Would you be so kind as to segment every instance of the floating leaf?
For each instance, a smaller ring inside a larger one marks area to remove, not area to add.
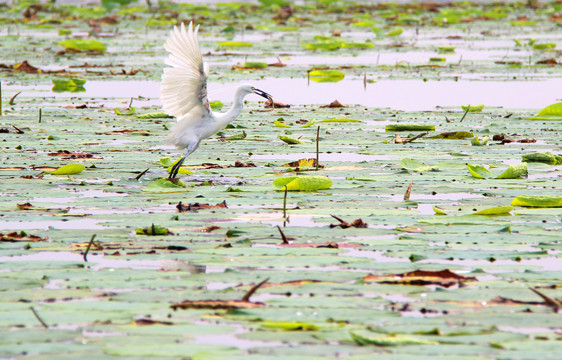
[[[506,169],[503,173],[496,177],[496,179],[515,179],[520,178],[523,176],[527,175],[528,172],[527,167],[527,162],[520,163],[522,164],[509,165],[508,169]]]
[[[60,45],[64,46],[66,50],[77,51],[86,51],[103,52],[107,49],[104,44],[97,40],[85,39],[70,39],[59,42],[59,46]]]
[[[309,123],[305,123],[307,124],[301,126],[301,128],[306,128],[310,127],[315,124],[316,121],[313,119],[309,121],[307,122]]]
[[[189,191],[185,188],[185,184],[180,180],[176,180],[178,184],[176,184],[169,180],[165,178],[161,178],[152,182],[145,187],[142,191],[146,192],[157,193],[168,193],[185,192]]]
[[[144,228],[140,227],[135,230],[136,234],[141,235],[149,235],[153,236],[158,235],[167,235],[170,233],[168,229],[159,225],[156,225],[152,224],[151,226],[145,227]]]
[[[435,215],[447,215],[442,209],[436,206],[433,206],[433,209],[435,213]]]
[[[84,87],[83,87],[86,82],[86,80],[78,78],[62,77],[52,78],[51,80],[54,85],[52,90],[55,92],[66,92],[64,91],[73,92],[81,92],[85,91]]]
[[[437,166],[430,166],[416,161],[409,158],[406,158],[401,160],[400,164],[402,168],[411,171],[417,172],[421,172],[434,171],[439,169],[439,167]]]
[[[522,161],[527,162],[539,162],[553,165],[562,164],[562,156],[553,154],[549,152],[537,152],[529,154],[523,155],[522,156]]]
[[[478,165],[467,164],[468,169],[471,175],[476,178],[482,179],[486,179],[492,177],[492,175],[489,171],[489,170],[482,166]]]
[[[318,82],[338,82],[344,79],[345,75],[344,73],[338,70],[313,70],[308,73],[308,77],[313,81]]]
[[[242,131],[242,133],[230,136],[225,138],[226,141],[233,141],[244,140],[247,136],[246,132],[244,131]]]
[[[85,168],[84,164],[80,164],[76,163],[77,164],[68,164],[61,167],[51,172],[45,172],[54,175],[71,175],[81,173]]]
[[[532,117],[525,119],[528,120],[562,120],[562,102],[557,102],[559,103],[552,104],[546,107],[539,112],[536,117]]]
[[[354,48],[363,49],[370,48],[374,48],[374,44],[369,42],[346,42],[341,46],[344,48]]]
[[[169,115],[162,111],[155,111],[157,112],[152,112],[144,114],[141,114],[137,115],[137,118],[142,119],[148,119],[167,118],[171,118],[173,117]]]
[[[304,143],[300,140],[289,136],[279,135],[278,134],[278,138],[284,142],[288,144],[299,144]]]
[[[284,177],[278,178],[273,181],[273,187],[277,190],[284,190],[286,185],[288,191],[312,191],[326,189],[330,188],[332,185],[332,181],[330,178],[322,176],[293,176],[291,177]]]
[[[446,58],[440,57],[430,57],[429,61],[432,62],[445,62],[446,60]]]
[[[468,108],[468,112],[481,112],[484,108],[484,104],[473,105],[467,104],[469,105],[462,105],[461,107],[463,111],[467,111]]]
[[[541,50],[552,49],[556,48],[556,43],[537,43],[533,44],[533,49],[537,50]]]
[[[368,274],[363,278],[363,282],[370,283],[374,282],[383,284],[406,285],[412,285],[416,286],[425,285],[437,285],[445,287],[452,287],[450,286],[458,285],[464,281],[477,281],[476,277],[470,277],[459,275],[447,269],[437,271],[417,270],[405,273],[385,275],[378,275]]]
[[[483,146],[487,145],[489,138],[488,136],[485,136],[480,140],[478,136],[474,136],[471,141],[471,145],[476,146]]]
[[[320,123],[338,123],[355,122],[362,122],[362,121],[354,119],[344,118],[329,118],[331,119],[326,119],[318,121]]]
[[[295,322],[273,321],[265,321],[260,324],[264,327],[267,328],[279,329],[289,331],[314,331],[320,329],[316,325],[308,323],[300,322]]]
[[[291,126],[285,124],[280,121],[281,120],[283,120],[283,118],[278,118],[280,119],[274,120],[274,125],[277,127],[287,128]]]
[[[493,207],[478,211],[473,213],[473,215],[486,215],[490,216],[507,215],[509,214],[512,209],[513,211],[513,206],[501,206],[497,207]]]
[[[260,69],[267,68],[268,64],[264,62],[245,62],[244,64],[244,68]]]
[[[438,138],[447,139],[463,139],[470,138],[474,137],[473,133],[465,131],[456,131],[454,132],[447,132],[441,133],[437,135]]]
[[[385,128],[386,132],[401,131],[434,131],[435,129],[435,125],[417,124],[388,124]]]
[[[177,162],[181,160],[181,157],[180,157],[172,163],[169,157],[165,157],[160,159],[160,163],[166,168],[168,173],[171,173],[171,171],[173,167]],[[185,174],[187,175],[194,174],[193,172],[181,166],[178,170],[178,174]]]
[[[364,332],[360,333],[356,332],[350,332],[350,336],[357,344],[362,345],[371,345],[387,347],[388,346],[420,345],[437,345],[439,342],[434,341],[415,338],[406,336],[398,335],[393,335],[373,336]]]
[[[213,101],[209,103],[209,104],[212,110],[220,111],[223,108],[224,104],[220,101]]]
[[[400,27],[397,27],[386,33],[386,36],[391,37],[395,36],[399,36],[404,32],[404,28]]]
[[[316,165],[316,159],[312,158],[308,158],[310,159],[300,159],[297,161],[295,161],[282,165],[286,167],[304,168],[315,167]]]
[[[114,108],[114,111],[117,115],[124,116],[122,115],[129,116],[134,114],[136,110],[135,107],[131,107],[126,111],[128,112],[123,112],[118,109],[119,108]]]
[[[218,46],[223,47],[252,47],[253,45],[252,43],[246,42],[226,41],[228,42],[222,42],[218,44]]]
[[[455,52],[456,46],[438,46],[438,52],[441,53],[453,53]]]
[[[524,195],[520,195],[513,199],[511,206],[534,207],[548,208],[555,207],[562,207],[562,196],[538,196]]]

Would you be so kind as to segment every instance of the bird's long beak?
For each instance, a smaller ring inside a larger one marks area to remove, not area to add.
[[[269,100],[271,100],[273,99],[271,95],[263,91],[258,89],[254,89],[253,92],[258,95],[263,97]]]

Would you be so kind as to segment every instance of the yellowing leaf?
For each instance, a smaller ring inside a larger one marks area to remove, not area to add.
[[[180,157],[175,161],[172,163],[169,157],[167,157],[160,159],[160,164],[166,168],[167,168],[167,173],[171,173],[172,168],[179,160],[180,162],[181,157]],[[183,167],[179,167],[178,174],[184,174],[188,175],[190,174],[194,174],[193,172]]]
[[[278,119],[274,121],[274,124],[276,127],[280,127],[287,128],[291,126],[285,124],[280,121],[280,119],[283,119],[281,118],[279,119]]]
[[[316,159],[312,158],[308,158],[310,159],[300,159],[297,161],[295,161],[282,165],[286,167],[307,168],[310,167],[315,167],[316,165]]]
[[[252,47],[253,45],[252,43],[246,42],[242,42],[229,41],[225,42],[222,42],[218,44],[218,46],[223,47]]]
[[[396,27],[387,33],[386,36],[392,37],[393,36],[397,36],[401,35],[404,31],[405,30],[401,27]]]
[[[513,199],[511,206],[534,207],[544,207],[548,208],[553,207],[562,207],[562,196],[538,196],[524,195],[520,195]]]
[[[119,108],[114,108],[114,112],[118,115],[124,115],[129,116],[135,113],[135,107],[132,107],[128,109],[127,112],[123,112],[118,109]]]
[[[282,135],[278,135],[278,138],[284,142],[288,144],[299,144],[304,143],[300,140],[292,137]]]
[[[489,171],[489,170],[482,166],[478,165],[467,164],[468,169],[471,175],[476,178],[482,179],[486,179],[491,177],[492,175]]]
[[[508,169],[506,169],[503,173],[496,177],[496,179],[515,179],[520,178],[528,173],[527,166],[527,162],[522,162],[524,163],[513,165],[509,165]]]
[[[308,73],[309,79],[316,82],[336,82],[340,81],[344,79],[345,75],[344,73],[338,70],[313,70]]]
[[[67,164],[50,173],[54,175],[71,175],[81,173],[85,168],[86,167],[82,164]]]
[[[83,51],[87,51],[104,52],[106,49],[105,45],[99,41],[95,40],[85,39],[70,39],[59,42],[59,46],[60,45],[64,46],[66,50]]]
[[[309,323],[299,322],[294,322],[272,321],[266,321],[262,322],[262,327],[269,328],[280,329],[288,331],[311,331],[318,330],[318,326]]]
[[[471,141],[471,145],[476,146],[483,146],[487,145],[489,138],[488,136],[485,136],[481,139],[480,140],[478,136],[474,136]]]
[[[513,206],[501,206],[497,207],[493,207],[478,211],[473,213],[473,215],[486,215],[490,216],[507,215],[509,214],[512,209],[513,211]]]
[[[312,191],[326,189],[330,188],[332,185],[332,181],[330,178],[322,176],[293,176],[291,177],[284,177],[278,178],[273,181],[273,187],[277,190],[284,190],[286,185],[288,191]]]
[[[433,209],[435,213],[435,215],[447,215],[442,209],[436,206],[433,206]]]
[[[468,108],[468,112],[481,112],[484,108],[484,104],[475,105],[471,105],[469,104],[467,105],[462,105],[461,107],[463,111],[467,111]]]
[[[386,132],[399,131],[433,131],[435,130],[435,126],[433,125],[419,124],[390,124],[385,127]]]

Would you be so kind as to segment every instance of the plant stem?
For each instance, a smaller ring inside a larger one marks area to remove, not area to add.
[[[319,167],[319,140],[320,126],[317,127],[316,145],[316,171],[318,171]]]
[[[30,309],[36,318],[41,324],[43,327],[47,329],[48,327],[48,325],[44,322],[36,311],[33,307],[30,307]]]
[[[283,218],[286,219],[286,207],[287,191],[288,191],[287,186],[284,187],[285,191],[284,189],[283,207]]]
[[[88,245],[83,257],[84,261],[87,262],[87,255],[96,236],[96,234],[93,234]]]

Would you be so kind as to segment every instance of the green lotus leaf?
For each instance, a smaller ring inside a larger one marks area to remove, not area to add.
[[[189,191],[185,188],[185,184],[181,180],[177,180],[177,184],[176,184],[165,178],[161,178],[152,182],[145,187],[142,191],[144,192],[159,193],[168,193],[185,192]]]
[[[69,39],[59,42],[59,46],[60,45],[64,46],[66,50],[83,51],[88,51],[103,52],[106,50],[106,46],[101,42],[97,40],[89,39]]]
[[[168,118],[174,118],[162,111],[155,111],[157,112],[152,112],[144,114],[141,114],[137,115],[137,118],[142,119],[149,119]]]
[[[424,172],[437,170],[440,168],[437,166],[431,166],[421,163],[409,158],[406,158],[401,160],[400,164],[402,168],[410,171],[419,172]]]
[[[520,195],[513,199],[511,206],[532,207],[550,208],[555,207],[562,207],[562,196],[538,196],[524,195]]]
[[[278,138],[284,142],[288,144],[299,144],[304,143],[300,140],[289,136],[282,135],[278,135]]]
[[[217,45],[220,47],[252,47],[253,45],[252,43],[246,42],[227,41],[226,42],[222,42]]]
[[[528,118],[525,120],[558,120],[556,121],[562,120],[562,102],[557,102],[559,103],[552,104],[542,109],[537,115],[538,116]]]
[[[245,68],[267,68],[268,64],[264,62],[245,62],[244,65]]]
[[[482,137],[480,140],[478,136],[474,136],[471,141],[471,145],[476,146],[483,146],[487,145],[488,141],[489,141],[489,137],[487,136]]]
[[[308,77],[313,81],[318,82],[338,82],[344,79],[345,75],[344,73],[338,70],[313,70],[308,73]]]
[[[549,152],[533,152],[535,153],[525,154],[527,155],[522,155],[522,161],[527,162],[537,162],[549,164],[553,165],[562,164],[562,156],[553,154]]]
[[[461,107],[463,111],[474,112],[481,112],[484,108],[485,107],[484,104],[473,105],[469,104],[467,105],[462,105]]]
[[[492,175],[489,171],[489,170],[482,166],[478,165],[467,164],[468,169],[471,175],[476,178],[483,179],[491,178],[493,176]]]
[[[473,215],[486,215],[490,216],[507,215],[509,214],[512,209],[513,211],[513,206],[501,206],[497,207],[493,207],[481,210],[473,213]]]
[[[279,329],[289,331],[310,331],[319,330],[318,326],[313,324],[301,322],[295,322],[273,321],[265,321],[260,324],[264,327],[267,328]]]
[[[404,28],[400,27],[395,27],[397,28],[393,28],[392,30],[385,34],[386,36],[391,37],[395,36],[399,36],[404,32]]]
[[[290,177],[280,177],[273,181],[273,187],[277,190],[284,190],[286,185],[288,191],[314,191],[318,190],[327,189],[332,186],[332,181],[330,178],[322,176],[294,176]]]
[[[274,125],[277,127],[286,128],[290,127],[290,126],[284,123],[283,123],[279,120],[283,119],[281,118],[274,120]]]
[[[522,164],[509,165],[508,169],[506,169],[503,173],[496,177],[496,179],[516,179],[520,178],[528,173],[527,166],[527,162],[520,163]]]
[[[47,172],[53,175],[71,175],[81,173],[85,168],[84,164],[80,164],[76,163],[77,164],[68,164],[63,166],[52,172]]]

